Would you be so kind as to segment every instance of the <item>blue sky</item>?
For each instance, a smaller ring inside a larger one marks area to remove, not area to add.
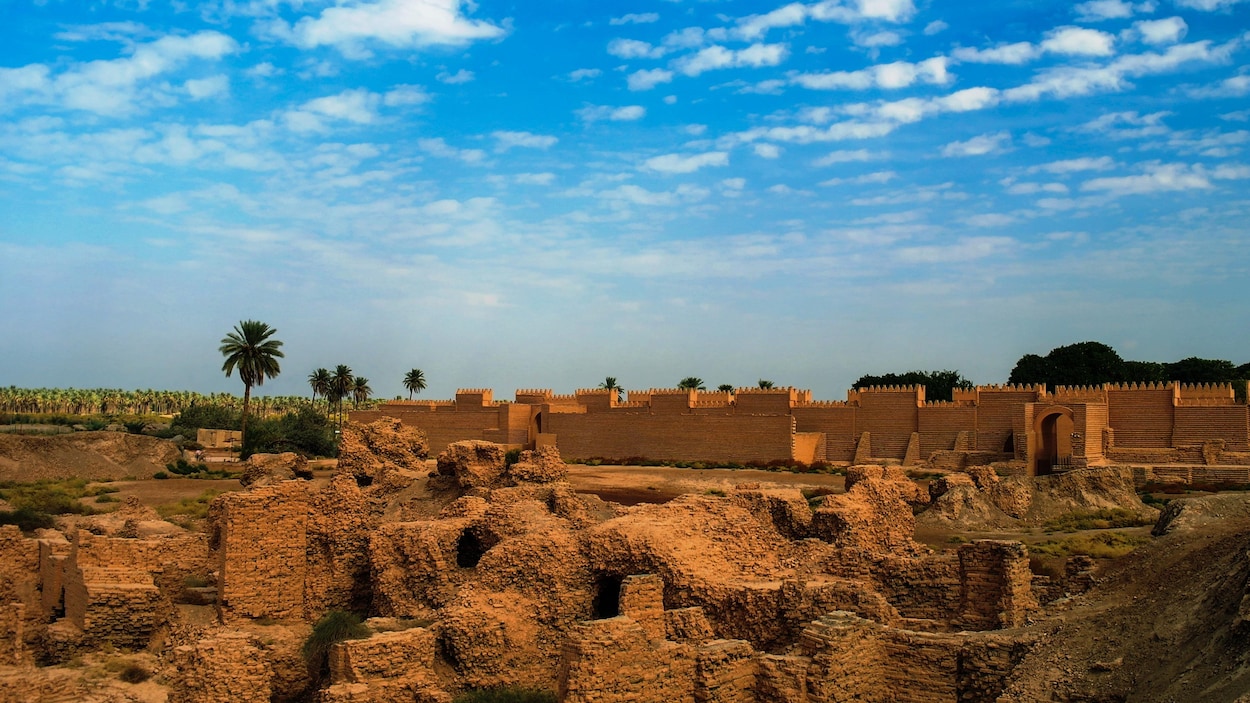
[[[686,375],[741,386],[766,378],[837,400],[860,374],[955,367],[977,383],[1002,382],[1019,356],[1090,338],[1110,344],[1128,359],[1171,361],[1191,355],[1249,361],[1250,1],[922,2],[916,0],[543,2],[428,0],[0,1],[0,384],[240,391],[221,374],[217,342],[241,318],[276,326],[288,357],[265,393],[306,394],[309,371],[346,362],[384,397],[400,394],[405,370],[423,368],[435,399],[462,387],[493,387],[505,399],[519,386],[571,391],[616,375],[626,388],[670,387]]]

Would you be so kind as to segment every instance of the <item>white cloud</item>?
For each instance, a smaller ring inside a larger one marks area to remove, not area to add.
[[[660,58],[669,52],[666,48],[654,46],[647,42],[631,39],[615,38],[607,46],[607,52],[612,56],[623,59],[648,58]]]
[[[1043,50],[1064,55],[1087,56],[1111,56],[1114,52],[1115,37],[1105,32],[1079,27],[1068,26],[1056,28],[1047,33],[1046,37],[1040,45]]]
[[[515,175],[514,179],[516,183],[524,185],[540,185],[544,186],[549,185],[555,180],[555,173],[543,172],[541,173],[520,173]]]
[[[1250,74],[1240,74],[1226,79],[1214,85],[1203,87],[1190,88],[1187,92],[1193,97],[1198,98],[1240,97],[1250,93]],[[1229,113],[1235,115],[1241,113]]]
[[[973,227],[1003,227],[1014,223],[1018,221],[1016,217],[1011,215],[1000,213],[981,213],[983,214],[972,215],[962,218],[961,221]]]
[[[474,80],[475,76],[474,72],[464,69],[460,69],[454,74],[444,71],[437,74],[436,79],[445,84],[462,84],[470,82]]]
[[[278,19],[269,26],[270,33],[305,49],[331,45],[349,57],[362,57],[368,55],[362,46],[375,43],[395,48],[417,48],[441,45],[460,46],[476,40],[493,39],[503,36],[505,30],[488,22],[469,19],[462,14],[461,0],[378,0],[325,8],[316,18],[304,17],[292,26]]]
[[[1130,3],[1123,0],[1090,0],[1090,1],[1077,4],[1073,9],[1077,15],[1078,20],[1084,22],[1094,22],[1115,19],[1123,19],[1131,17],[1137,12],[1153,12],[1156,6],[1152,0],[1136,4]]]
[[[238,50],[238,44],[231,38],[215,31],[204,31],[190,36],[166,36],[151,42],[134,46],[127,57],[71,65],[55,76],[48,66],[33,64],[14,69],[0,68],[0,109],[26,103],[53,104],[69,110],[78,110],[113,116],[129,115],[154,104],[167,105],[174,101],[167,88],[155,82],[160,76],[170,73],[195,60],[217,60]],[[207,97],[202,91],[213,87],[212,82],[184,86],[186,93],[194,98]]]
[[[389,107],[411,106],[424,104],[431,99],[429,95],[420,85],[398,85],[383,95],[383,103]]]
[[[782,149],[776,145],[765,143],[760,143],[753,146],[754,153],[762,158],[769,159],[775,159],[780,157],[782,153]]]
[[[674,75],[672,71],[656,68],[658,69],[639,70],[631,74],[627,77],[627,84],[630,91],[642,91],[649,90],[660,84],[671,82]]]
[[[842,150],[832,152],[825,156],[820,158],[813,162],[813,166],[823,167],[839,163],[856,162],[868,161],[874,158],[874,155],[869,151],[865,149],[857,150]]]
[[[1019,182],[1013,183],[1007,188],[1007,193],[1014,195],[1032,195],[1041,193],[1058,194],[1066,194],[1070,191],[1065,184],[1055,182],[1042,184],[1029,182]]]
[[[941,20],[935,20],[926,25],[922,32],[926,36],[932,36],[942,32],[949,28],[949,24]]]
[[[442,158],[455,159],[467,164],[479,164],[483,162],[486,156],[484,151],[476,149],[458,149],[449,145],[441,138],[418,139],[418,146],[424,151],[434,156]]]
[[[943,156],[952,157],[975,156],[985,155],[1002,151],[1006,145],[1010,145],[1011,137],[1006,131],[993,134],[984,134],[962,142],[958,141],[950,143],[943,147],[942,152]]]
[[[858,9],[860,15],[865,18],[882,20],[890,22],[904,22],[910,19],[915,12],[915,7],[912,0],[854,0],[854,4]]]
[[[636,105],[618,107],[590,105],[576,111],[577,115],[584,121],[588,123],[604,120],[613,121],[632,121],[640,119],[647,113],[644,107]]]
[[[954,243],[937,245],[902,247],[896,250],[896,257],[904,263],[925,264],[933,264],[971,261],[1001,254],[1015,248],[1016,244],[1014,239],[1007,237],[962,237]]]
[[[676,174],[691,173],[701,168],[711,166],[725,166],[729,164],[728,153],[720,151],[692,155],[668,154],[651,158],[644,163],[647,169],[663,173]]]
[[[735,33],[737,37],[749,41],[760,39],[770,30],[774,28],[802,25],[808,17],[808,8],[800,3],[792,3],[762,15],[753,15],[739,19]]]
[[[857,30],[851,32],[851,39],[858,46],[871,49],[876,49],[881,47],[898,46],[902,44],[903,38],[900,33],[893,31],[885,30],[874,32],[865,32]],[[875,52],[871,55],[875,56]]]
[[[1141,21],[1134,23],[1133,27],[1145,43],[1153,45],[1173,44],[1183,39],[1188,29],[1187,23],[1181,17],[1171,17],[1165,19]]]
[[[846,178],[833,178],[820,182],[819,185],[827,187],[850,184],[860,185],[867,184],[884,184],[893,180],[897,177],[897,173],[893,171],[879,171]]]
[[[501,152],[517,147],[547,149],[556,144],[558,140],[555,136],[539,135],[524,131],[494,131],[491,136],[497,141],[495,152]]]
[[[194,79],[186,81],[184,87],[190,97],[194,100],[201,100],[229,93],[230,84],[228,76],[223,74],[203,79]]]
[[[1054,174],[1066,174],[1075,172],[1095,170],[1103,170],[1113,167],[1115,163],[1111,157],[1107,156],[1100,157],[1084,157],[1055,161],[1034,166],[1028,169],[1029,173],[1044,172]]]
[[[1160,112],[1142,115],[1134,111],[1125,112],[1107,113],[1078,127],[1080,131],[1097,133],[1109,138],[1120,139],[1131,139],[1164,135],[1171,131],[1162,121],[1172,113]]]
[[[674,61],[672,67],[687,76],[696,76],[707,71],[727,68],[776,66],[788,57],[788,47],[784,44],[765,44],[755,43],[742,50],[731,50],[719,45],[709,46],[692,55],[683,57]]]
[[[657,22],[660,18],[658,13],[650,12],[652,13],[629,13],[619,17],[610,19],[609,24],[615,26],[630,24],[647,24]]]
[[[1227,10],[1240,3],[1247,0],[1173,0],[1178,6],[1208,12]]]
[[[1084,182],[1081,187],[1082,191],[1104,192],[1112,196],[1141,195],[1163,192],[1209,189],[1213,187],[1205,174],[1201,170],[1182,164],[1151,164],[1146,167],[1146,173],[1133,176],[1099,178]]]
[[[569,80],[575,82],[591,79],[598,77],[603,72],[599,69],[595,69],[578,69],[571,71],[568,75]]]
[[[844,89],[864,90],[873,88],[890,89],[906,88],[917,82],[941,85],[948,83],[951,79],[947,71],[947,59],[943,57],[935,57],[915,64],[903,61],[877,65],[857,71],[843,71],[815,74],[798,74],[791,76],[791,82],[810,89],[821,90]]]
[[[1034,60],[1041,55],[1041,49],[1028,42],[1019,42],[1011,44],[1001,45],[990,49],[958,48],[951,52],[952,57],[960,61],[971,63],[1018,65]]]

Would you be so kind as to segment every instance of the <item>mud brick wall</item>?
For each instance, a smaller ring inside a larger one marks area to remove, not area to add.
[[[811,701],[822,703],[840,701],[888,701],[882,680],[886,654],[874,624],[845,612],[838,611],[824,616],[809,624],[802,633],[799,644],[802,652],[810,661],[806,674],[807,686]]]
[[[0,607],[14,602],[24,604],[25,616],[31,624],[42,620],[39,559],[40,547],[36,540],[25,538],[16,525],[0,525]]]
[[[925,460],[935,451],[954,450],[956,441],[961,432],[977,432],[977,408],[963,405],[945,404],[930,404],[918,409],[918,430],[920,437],[920,457]]]
[[[944,624],[956,618],[959,614],[961,583],[960,563],[957,556],[950,553],[941,553],[920,558],[900,557],[886,557],[875,562],[872,566],[871,579],[901,617],[913,620],[927,620]]]
[[[918,392],[913,389],[901,389],[897,391],[861,391],[859,395],[860,407],[857,416],[857,431],[872,433],[872,454],[874,458],[888,458],[903,459],[912,434],[918,430]]]
[[[1103,442],[1103,430],[1108,427],[1109,417],[1109,408],[1104,405],[1091,404],[1074,408],[1074,422],[1075,430],[1082,436],[1072,439],[1072,448],[1073,456],[1083,456],[1087,462],[1094,462],[1102,460],[1104,455]]]
[[[881,682],[889,693],[890,703],[929,703],[963,700],[958,689],[961,638],[943,634],[921,633],[904,630],[884,629],[879,634],[886,664],[882,671]]]
[[[1023,404],[1033,402],[1038,398],[1036,390],[1013,389],[1008,387],[1003,389],[978,389],[976,449],[981,451],[1002,452],[1007,443],[1008,438],[1013,436],[1018,428],[1014,424],[1016,417],[1020,414]]]
[[[622,579],[619,601],[619,611],[621,615],[628,617],[638,623],[652,640],[665,640],[666,626],[664,610],[664,583],[658,575],[633,575]]]
[[[228,701],[232,703],[269,703],[271,698],[271,681],[273,673],[255,638],[241,633],[226,633],[214,638],[202,640],[193,645],[179,646],[173,650],[171,658],[175,671],[171,678],[168,703],[212,703]]]
[[[990,540],[978,540],[959,548],[958,553],[960,567],[961,601],[958,623],[963,629],[982,630],[1016,627],[1024,623],[1029,612],[1037,609],[1038,605],[1031,591],[1032,574],[1029,567],[1027,549],[1018,542]]]
[[[414,629],[376,634],[366,639],[345,641],[332,646],[328,656],[331,682],[336,683],[361,683],[371,679],[404,677],[423,672],[433,679],[436,639],[434,633],[423,628]]]
[[[809,703],[807,677],[810,661],[807,657],[797,656],[782,656],[765,654],[757,658],[756,689],[757,700],[761,703]]]
[[[789,416],[728,416],[613,414],[556,414],[545,415],[544,431],[556,434],[560,454],[566,459],[600,457],[612,458],[641,457],[664,460],[763,461],[791,457],[794,420]]]
[[[14,602],[0,606],[0,666],[20,666],[34,663],[25,642],[25,606],[20,603]]]
[[[796,406],[793,411],[798,432],[824,433],[826,437],[825,460],[837,462],[848,462],[853,460],[858,436],[856,429],[856,418],[857,408],[849,405],[813,405],[809,406]]]
[[[1175,428],[1173,436],[1173,446],[1200,444],[1207,440],[1224,439],[1226,451],[1241,452],[1250,450],[1250,407],[1234,406],[1219,407],[1175,407]],[[1120,433],[1117,428],[1117,444],[1123,444]]]
[[[39,549],[39,582],[41,586],[42,595],[40,613],[45,616],[51,614],[63,605],[63,593],[66,564],[72,549],[72,544],[59,533],[54,536],[37,540]]]
[[[376,421],[385,416],[397,418],[406,425],[415,426],[427,434],[430,456],[436,456],[454,442],[470,439],[522,444],[527,440],[528,415],[524,426],[509,432],[508,417],[508,406],[446,406],[424,405],[405,406],[393,405],[380,410],[351,412],[348,417],[351,421],[365,424]],[[502,442],[501,437],[519,440],[515,442]]]
[[[368,543],[372,528],[367,501],[351,476],[343,475],[335,477],[327,488],[314,494],[309,501],[309,512],[306,524],[307,540],[304,591],[305,612],[311,618],[333,609],[360,611],[367,609],[371,599],[370,570],[368,554]]]
[[[758,666],[758,657],[749,643],[739,640],[714,640],[699,648],[696,659],[695,682],[696,689],[694,699],[700,703],[756,703],[755,683]]]
[[[167,620],[168,608],[148,571],[141,569],[82,567],[68,574],[65,590],[65,618],[83,632],[85,642],[91,644],[110,643],[116,646],[136,649],[145,647],[156,628]]]
[[[191,576],[205,578],[211,569],[208,557],[207,535],[200,533],[186,533],[142,539],[104,537],[80,529],[74,535],[72,546],[66,565],[67,574],[82,568],[119,568],[150,572],[155,584],[166,598],[174,598],[183,591],[186,579]]]
[[[795,392],[790,389],[755,390],[745,389],[736,394],[734,398],[735,413],[741,415],[763,415],[790,414],[795,398]],[[699,394],[699,399],[711,398],[711,394]]]
[[[650,640],[639,624],[624,616],[584,623],[573,630],[563,648],[559,680],[560,700],[564,703],[606,703],[678,701],[692,700],[695,692],[695,672],[696,650],[688,645]]]
[[[1108,386],[1106,392],[1110,426],[1115,430],[1115,445],[1126,447],[1163,448],[1172,447],[1172,434],[1174,422],[1174,406],[1175,390],[1170,386],[1143,386]]]
[[[223,494],[213,504],[213,533],[211,541],[216,549],[219,578],[219,609],[223,617],[234,615],[249,617],[301,617],[304,613],[304,587],[307,570],[307,535],[309,504],[306,483],[302,481],[287,481],[253,490]]]
[[[960,651],[960,664],[958,678],[958,689],[964,701],[994,701],[1003,693],[1014,670],[1030,649],[1031,640],[1022,639],[1017,636],[1006,636],[989,633],[979,633],[966,639]]]
[[[374,610],[383,616],[400,617],[421,616],[447,604],[455,594],[457,586],[466,579],[465,570],[458,568],[456,560],[457,543],[461,536],[475,521],[471,518],[422,522],[381,524],[370,540],[369,553],[372,577]],[[486,510],[483,500],[481,510]]]

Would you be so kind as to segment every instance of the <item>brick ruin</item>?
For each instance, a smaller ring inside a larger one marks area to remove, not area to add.
[[[876,387],[848,391],[846,402],[815,401],[805,390],[742,388],[732,393],[669,389],[631,391],[622,403],[614,390],[592,389],[557,396],[549,390],[517,390],[514,401],[495,401],[491,389],[460,390],[450,401],[392,401],[377,410],[351,413],[353,420],[368,423],[385,415],[426,431],[435,454],[458,440],[483,440],[518,448],[557,446],[565,459],[612,459],[699,460],[723,462],[820,461],[865,464],[877,462],[930,463],[948,469],[1010,461],[1028,475],[1112,463],[1177,464],[1250,466],[1250,407],[1236,400],[1233,386],[1167,384],[1111,384],[1093,387],[985,386],[955,391],[952,402],[926,402],[924,387]],[[1238,474],[1246,481],[1250,467]]]
[[[1031,644],[1029,624],[1047,587],[1036,591],[1025,548],[1017,542],[978,540],[938,554],[914,541],[915,511],[931,499],[896,467],[852,466],[845,493],[808,499],[797,490],[742,484],[731,490],[685,495],[666,503],[624,506],[575,492],[564,479],[564,465],[554,447],[526,452],[511,464],[501,445],[471,441],[450,445],[429,473],[422,434],[393,420],[345,429],[344,463],[327,485],[291,479],[280,469],[214,501],[207,533],[157,533],[135,517],[67,535],[49,530],[29,539],[12,527],[0,529],[0,667],[56,662],[102,646],[159,652],[171,702],[318,700],[326,703],[410,701],[447,703],[464,688],[517,685],[554,690],[565,703],[675,700],[777,703],[994,700]],[[305,670],[298,651],[313,622],[332,609],[367,614],[371,637],[334,644],[321,677]],[[187,619],[196,604],[212,605],[212,625]]]

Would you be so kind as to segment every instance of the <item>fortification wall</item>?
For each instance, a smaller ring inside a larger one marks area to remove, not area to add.
[[[734,404],[738,415],[758,415],[789,414],[796,399],[796,392],[792,389],[741,389],[734,395]]]
[[[805,406],[797,406],[793,410],[797,432],[810,433],[822,433],[826,436],[825,457],[827,461],[840,462],[851,462],[854,457],[858,435],[856,430],[857,408],[843,404],[813,404]]]
[[[1240,405],[1219,407],[1175,407],[1175,428],[1173,436],[1174,447],[1199,444],[1209,440],[1224,440],[1226,451],[1250,451],[1250,406]],[[1120,433],[1117,428],[1116,437],[1117,444],[1123,444]]]
[[[792,457],[794,419],[789,416],[753,416],[649,415],[564,414],[554,413],[545,417],[544,432],[555,433],[557,445],[563,457],[585,459],[593,457],[617,458],[642,457],[653,459],[733,461],[739,462],[762,461]]]
[[[1038,398],[1038,391],[1030,386],[981,387],[978,392],[976,450],[993,452],[1014,451],[1014,441],[1008,443],[1018,432],[1017,420],[1025,403],[1035,402]]]
[[[1172,446],[1176,389],[1172,384],[1126,384],[1106,386],[1109,425],[1115,432],[1115,442],[1118,447],[1163,448]]]
[[[920,435],[920,454],[922,459],[926,459],[935,451],[955,450],[955,441],[961,432],[976,432],[978,428],[978,408],[950,403],[930,403],[918,410],[918,431]]]
[[[426,433],[429,443],[431,456],[435,456],[445,450],[449,444],[468,439],[484,440],[506,444],[525,444],[528,439],[528,420],[529,406],[515,406],[507,405],[463,408],[456,406],[430,406],[423,410],[406,405],[384,406],[379,410],[353,412],[349,414],[350,421],[367,424],[385,417],[395,417],[405,424],[419,428]],[[517,418],[512,413],[525,412],[524,424],[509,421]]]
[[[856,429],[858,433],[871,432],[873,457],[903,459],[912,434],[919,429],[919,403],[923,403],[923,387],[904,387],[902,388],[862,389],[858,394],[859,410],[857,416]]]

